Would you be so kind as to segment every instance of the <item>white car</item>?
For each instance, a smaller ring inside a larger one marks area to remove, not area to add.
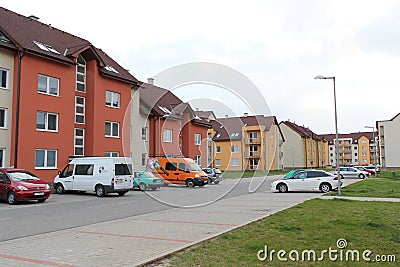
[[[325,171],[319,170],[305,170],[300,172],[289,178],[278,180],[271,183],[271,191],[278,191],[282,193],[290,191],[320,191],[325,193],[338,188],[338,178],[331,173]]]
[[[358,178],[363,179],[367,177],[369,177],[369,173],[365,171],[362,171],[356,168],[352,167],[340,167],[340,174],[341,178]],[[336,175],[337,175],[337,171],[332,172]]]

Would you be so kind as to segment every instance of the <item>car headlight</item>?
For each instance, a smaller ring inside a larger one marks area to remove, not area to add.
[[[195,174],[195,178],[200,178],[200,175],[199,174]]]
[[[18,188],[19,190],[23,190],[24,191],[29,190],[27,188],[21,185],[19,185]]]
[[[50,188],[50,187],[47,183],[46,185],[46,189],[49,190]]]

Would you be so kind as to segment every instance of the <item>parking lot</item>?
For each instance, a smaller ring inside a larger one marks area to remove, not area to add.
[[[2,231],[0,239],[1,243],[0,266],[7,266],[135,266],[217,235],[320,195],[320,193],[306,192],[281,194],[270,192],[270,183],[282,176],[273,176],[266,179],[260,178],[239,180],[235,179],[224,180],[221,184],[191,189],[172,186],[149,192],[133,191],[122,197],[111,195],[101,199],[92,194],[76,194],[52,195],[46,203],[23,203],[16,206],[0,203],[0,226],[8,231]],[[345,185],[357,181],[357,179],[345,179]],[[250,194],[248,190],[252,191],[260,185],[258,192]]]

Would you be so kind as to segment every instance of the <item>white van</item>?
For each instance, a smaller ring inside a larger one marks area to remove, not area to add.
[[[88,191],[95,192],[97,196],[102,197],[109,193],[118,193],[121,197],[133,188],[133,182],[134,182],[132,170],[132,159],[124,157],[83,157],[74,159],[54,178],[54,186],[56,193],[61,194],[67,191]]]

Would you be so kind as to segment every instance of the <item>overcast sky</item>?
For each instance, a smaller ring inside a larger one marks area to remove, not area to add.
[[[251,80],[263,95],[272,113],[280,121],[289,119],[300,125],[308,126],[316,133],[334,133],[334,108],[332,80],[314,80],[315,75],[336,76],[336,82],[339,133],[349,132],[368,131],[364,126],[375,125],[375,121],[390,119],[400,112],[400,2],[395,0],[372,1],[368,0],[298,0],[222,1],[214,0],[192,1],[163,0],[129,1],[80,1],[72,0],[65,2],[42,0],[0,0],[1,6],[26,16],[37,15],[42,22],[83,38],[105,51],[137,78],[142,81],[174,66],[192,62],[210,62],[224,65],[241,73]],[[175,93],[185,101],[198,98],[209,98],[216,101],[210,86],[201,90],[201,85],[187,87],[185,93],[182,88]],[[238,114],[248,110],[239,108],[234,98],[226,97],[218,100]],[[212,100],[213,106],[199,106],[204,109],[217,107]]]

